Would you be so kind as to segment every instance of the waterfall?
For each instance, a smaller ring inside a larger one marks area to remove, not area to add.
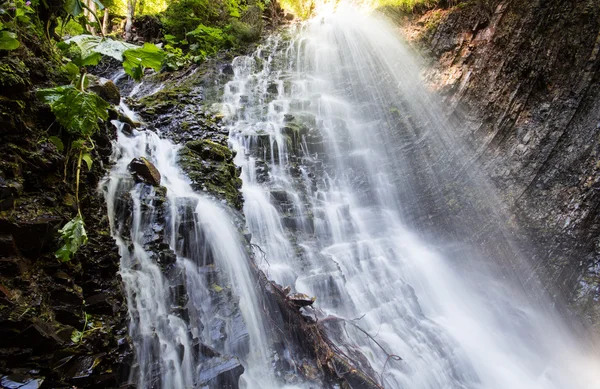
[[[102,186],[106,199],[112,234],[116,241],[121,255],[120,275],[123,280],[130,318],[130,334],[135,350],[135,358],[130,380],[139,388],[223,388],[236,387],[239,374],[243,371],[236,356],[241,358],[246,370],[241,380],[249,382],[249,387],[272,388],[269,345],[258,295],[248,256],[231,214],[219,204],[193,191],[177,164],[179,146],[153,132],[136,130],[129,135],[119,131],[113,157],[114,166]],[[152,162],[162,175],[162,188],[134,182],[127,168],[132,159],[142,157]]]
[[[599,388],[597,363],[578,342],[551,305],[511,235],[518,231],[504,215],[502,203],[477,168],[468,148],[445,119],[435,99],[430,97],[419,81],[419,69],[410,51],[399,41],[395,29],[378,18],[340,7],[337,12],[316,18],[285,33],[271,36],[254,54],[233,60],[234,77],[225,87],[222,107],[229,123],[231,147],[237,152],[236,163],[242,167],[244,213],[253,241],[266,255],[259,264],[267,276],[281,285],[317,297],[314,311],[306,311],[326,323],[330,335],[348,356],[365,356],[371,369],[386,388],[436,389],[444,388],[529,389]]]

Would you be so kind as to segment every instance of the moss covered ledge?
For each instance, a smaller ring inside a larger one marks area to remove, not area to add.
[[[192,182],[192,187],[196,190],[200,190],[211,193],[218,198],[224,200],[231,206],[239,210],[243,207],[243,199],[240,192],[242,182],[240,178],[240,170],[233,162],[234,154],[227,146],[207,139],[188,141],[179,153],[179,163]]]

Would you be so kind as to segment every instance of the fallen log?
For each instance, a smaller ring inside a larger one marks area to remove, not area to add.
[[[340,383],[342,388],[355,389],[385,389],[373,377],[366,373],[350,358],[345,355],[330,339],[324,327],[317,321],[312,318],[302,314],[300,307],[309,305],[315,302],[304,297],[299,305],[298,298],[292,298],[288,295],[289,289],[284,288],[269,280],[263,272],[255,267],[258,275],[259,282],[266,298],[265,305],[270,305],[267,314],[272,315],[275,307],[281,314],[281,318],[273,318],[274,322],[280,321],[283,327],[280,331],[286,341],[297,347],[301,347],[304,352],[312,357],[316,362],[318,367],[329,380]]]

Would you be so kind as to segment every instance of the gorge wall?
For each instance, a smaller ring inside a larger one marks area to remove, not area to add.
[[[426,61],[424,77],[431,87],[442,96],[450,116],[475,151],[472,162],[482,165],[525,231],[524,239],[534,243],[529,255],[547,284],[560,291],[591,324],[597,326],[600,313],[599,296],[600,272],[599,266],[600,188],[600,158],[600,3],[586,0],[552,1],[465,1],[447,9],[437,9],[415,17],[399,17],[401,32],[415,48],[423,53]]]

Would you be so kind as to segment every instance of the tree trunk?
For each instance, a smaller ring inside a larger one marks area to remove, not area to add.
[[[90,0],[86,0],[86,4],[89,8],[89,10],[87,14],[87,18],[90,23],[96,23],[97,21],[94,15],[96,15],[97,10],[95,1]],[[91,34],[95,36],[96,34],[96,28],[88,24],[88,30]]]
[[[108,34],[109,20],[109,12],[108,8],[104,8],[104,11],[102,25],[102,29],[103,35],[107,35]]]
[[[127,5],[127,12],[125,30],[125,40],[131,40],[132,36],[132,31],[133,21],[135,14],[135,8],[137,0],[128,0]]]

